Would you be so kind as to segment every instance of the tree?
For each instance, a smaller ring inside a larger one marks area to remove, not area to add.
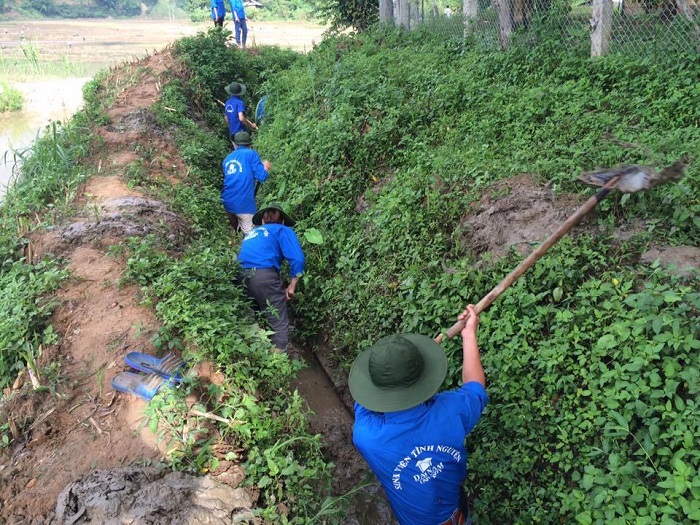
[[[353,28],[358,31],[363,31],[367,29],[378,22],[379,16],[379,0],[324,0],[319,3],[319,11],[323,20],[331,22],[331,29],[339,31],[348,28]]]

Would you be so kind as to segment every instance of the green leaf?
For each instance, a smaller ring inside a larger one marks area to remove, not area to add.
[[[563,295],[563,291],[561,287],[557,287],[552,291],[552,296],[555,302],[559,302],[561,299]]]
[[[307,242],[311,244],[318,245],[322,245],[324,241],[323,242],[323,237],[321,233],[318,229],[314,228],[310,228],[304,232],[304,237]]]
[[[269,471],[272,476],[276,476],[279,472],[279,468],[277,464],[270,458],[267,458],[267,464]]]
[[[269,476],[265,475],[258,481],[257,486],[260,488],[264,488],[271,484],[273,480],[269,477]]]

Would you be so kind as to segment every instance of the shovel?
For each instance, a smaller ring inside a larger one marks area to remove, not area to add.
[[[494,288],[475,305],[475,310],[478,315],[492,304],[496,299],[536,262],[557,242],[586,216],[604,198],[613,190],[618,190],[624,193],[632,193],[652,188],[667,182],[681,180],[686,166],[686,160],[679,160],[664,168],[659,172],[650,167],[637,165],[619,167],[612,169],[581,173],[577,180],[588,185],[601,188],[595,195],[590,198],[553,233]],[[460,333],[466,324],[466,320],[457,321],[446,333],[447,338],[451,338]]]

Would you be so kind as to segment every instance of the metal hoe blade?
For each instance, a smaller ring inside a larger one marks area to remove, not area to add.
[[[686,165],[683,160],[679,160],[664,168],[659,172],[652,167],[639,165],[623,166],[615,168],[582,173],[576,180],[593,187],[602,187],[609,183],[613,178],[618,177],[611,189],[615,189],[624,193],[632,193],[652,188],[671,181],[676,181],[682,178]]]
[[[584,173],[576,179],[582,182],[600,188],[595,195],[591,197],[553,233],[494,288],[474,306],[478,315],[489,306],[528,269],[538,260],[557,242],[595,208],[599,202],[613,190],[617,190],[628,193],[636,192],[654,187],[664,183],[681,179],[687,162],[684,158],[657,172],[654,168],[636,165]],[[459,320],[446,333],[446,337],[451,338],[458,334],[465,326],[465,320]],[[438,343],[443,336],[439,335],[435,339]]]

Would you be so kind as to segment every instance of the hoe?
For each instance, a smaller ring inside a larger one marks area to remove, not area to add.
[[[475,311],[479,314],[487,308],[509,287],[536,262],[556,243],[588,214],[592,211],[594,207],[614,189],[626,193],[633,193],[649,189],[667,182],[681,180],[686,166],[686,160],[679,160],[664,168],[659,172],[647,166],[634,165],[583,173],[576,179],[588,185],[601,188],[595,195],[590,198],[553,233],[494,288],[475,305]],[[460,333],[464,327],[466,320],[456,322],[445,334],[449,339]],[[440,342],[441,334],[435,340]]]

